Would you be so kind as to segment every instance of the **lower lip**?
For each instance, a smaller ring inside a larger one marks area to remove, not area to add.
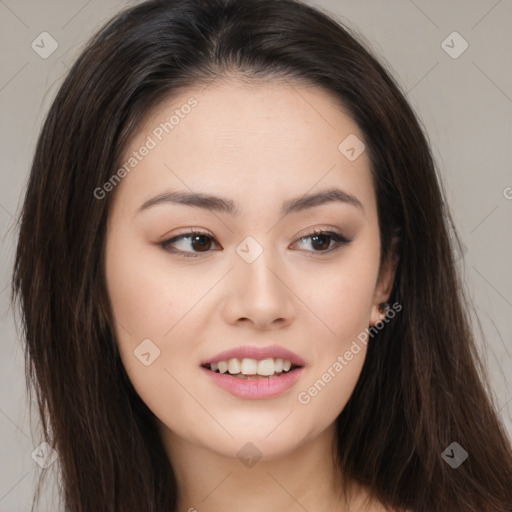
[[[200,367],[212,380],[216,385],[237,397],[248,399],[260,399],[271,398],[279,395],[292,387],[298,380],[304,368],[305,367],[298,368],[290,372],[277,377],[261,379],[251,379],[251,380],[234,377],[229,374],[223,374],[214,372],[206,368]]]

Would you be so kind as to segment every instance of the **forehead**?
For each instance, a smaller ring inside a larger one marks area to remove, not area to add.
[[[170,189],[175,189],[199,192],[211,191],[227,197],[235,197],[245,191],[244,199],[267,196],[273,191],[297,195],[315,187],[344,186],[349,192],[363,194],[362,201],[371,201],[373,192],[367,155],[365,151],[352,162],[340,149],[349,136],[363,143],[363,136],[357,125],[347,114],[334,96],[322,89],[274,82],[248,84],[216,82],[204,87],[192,88],[168,98],[150,112],[133,137],[123,157],[123,163],[137,159],[136,163],[118,187],[116,193],[141,198]],[[145,146],[150,147],[141,158],[140,150]]]

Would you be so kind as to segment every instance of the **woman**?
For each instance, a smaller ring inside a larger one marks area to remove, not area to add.
[[[37,145],[23,209],[12,291],[21,307],[26,338],[27,372],[35,385],[45,438],[59,455],[66,511],[140,511],[185,510],[498,511],[512,510],[512,451],[483,376],[450,243],[454,229],[426,138],[403,93],[382,66],[346,28],[319,11],[293,0],[151,0],[120,13],[93,38],[69,73],[50,110]]]

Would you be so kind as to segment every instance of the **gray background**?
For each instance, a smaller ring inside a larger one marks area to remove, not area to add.
[[[481,348],[501,415],[512,437],[512,208],[512,0],[387,0],[323,0],[310,3],[335,13],[339,20],[357,31],[401,84],[427,131],[464,247],[458,263],[468,291],[475,304],[485,335]],[[0,365],[0,512],[28,510],[36,478],[42,470],[49,473],[48,497],[53,487],[55,464],[45,471],[30,456],[40,441],[37,425],[31,427],[25,388],[23,351],[9,302],[9,284],[17,231],[17,218],[39,129],[50,103],[70,66],[86,41],[99,26],[123,7],[136,3],[110,0],[31,0],[0,0],[0,102],[2,114],[0,128],[1,159],[0,216]],[[30,45],[43,32],[48,32],[58,42],[58,48],[44,60]],[[455,30],[470,45],[457,59],[448,54],[462,50],[462,40],[451,37],[443,42]],[[40,510],[55,510],[49,503]]]

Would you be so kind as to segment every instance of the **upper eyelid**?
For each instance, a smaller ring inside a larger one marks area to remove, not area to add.
[[[338,246],[345,245],[353,241],[353,238],[345,236],[344,234],[339,232],[333,228],[315,228],[311,231],[309,231],[299,236],[294,243],[294,244],[308,238],[320,235],[326,235],[332,238],[337,236],[345,240],[334,240],[334,244],[331,249],[324,251],[315,251],[319,254],[326,253]],[[199,235],[200,236],[206,236],[214,241],[217,246],[220,246],[220,244],[215,236],[210,233],[197,230],[189,229],[189,230],[167,239],[158,244],[164,247],[183,238],[188,238]],[[202,251],[184,251],[176,248],[177,253],[200,255]],[[206,254],[211,251],[203,251]]]
[[[309,231],[297,237],[297,241],[317,235],[324,234],[333,234],[350,240],[350,238],[346,236],[342,233],[337,232],[334,228],[315,228],[311,231]],[[164,243],[179,240],[177,239],[183,238],[190,237],[195,235],[206,236],[214,240],[218,243],[217,238],[211,233],[198,230],[194,231],[190,230],[165,239],[161,242]]]

